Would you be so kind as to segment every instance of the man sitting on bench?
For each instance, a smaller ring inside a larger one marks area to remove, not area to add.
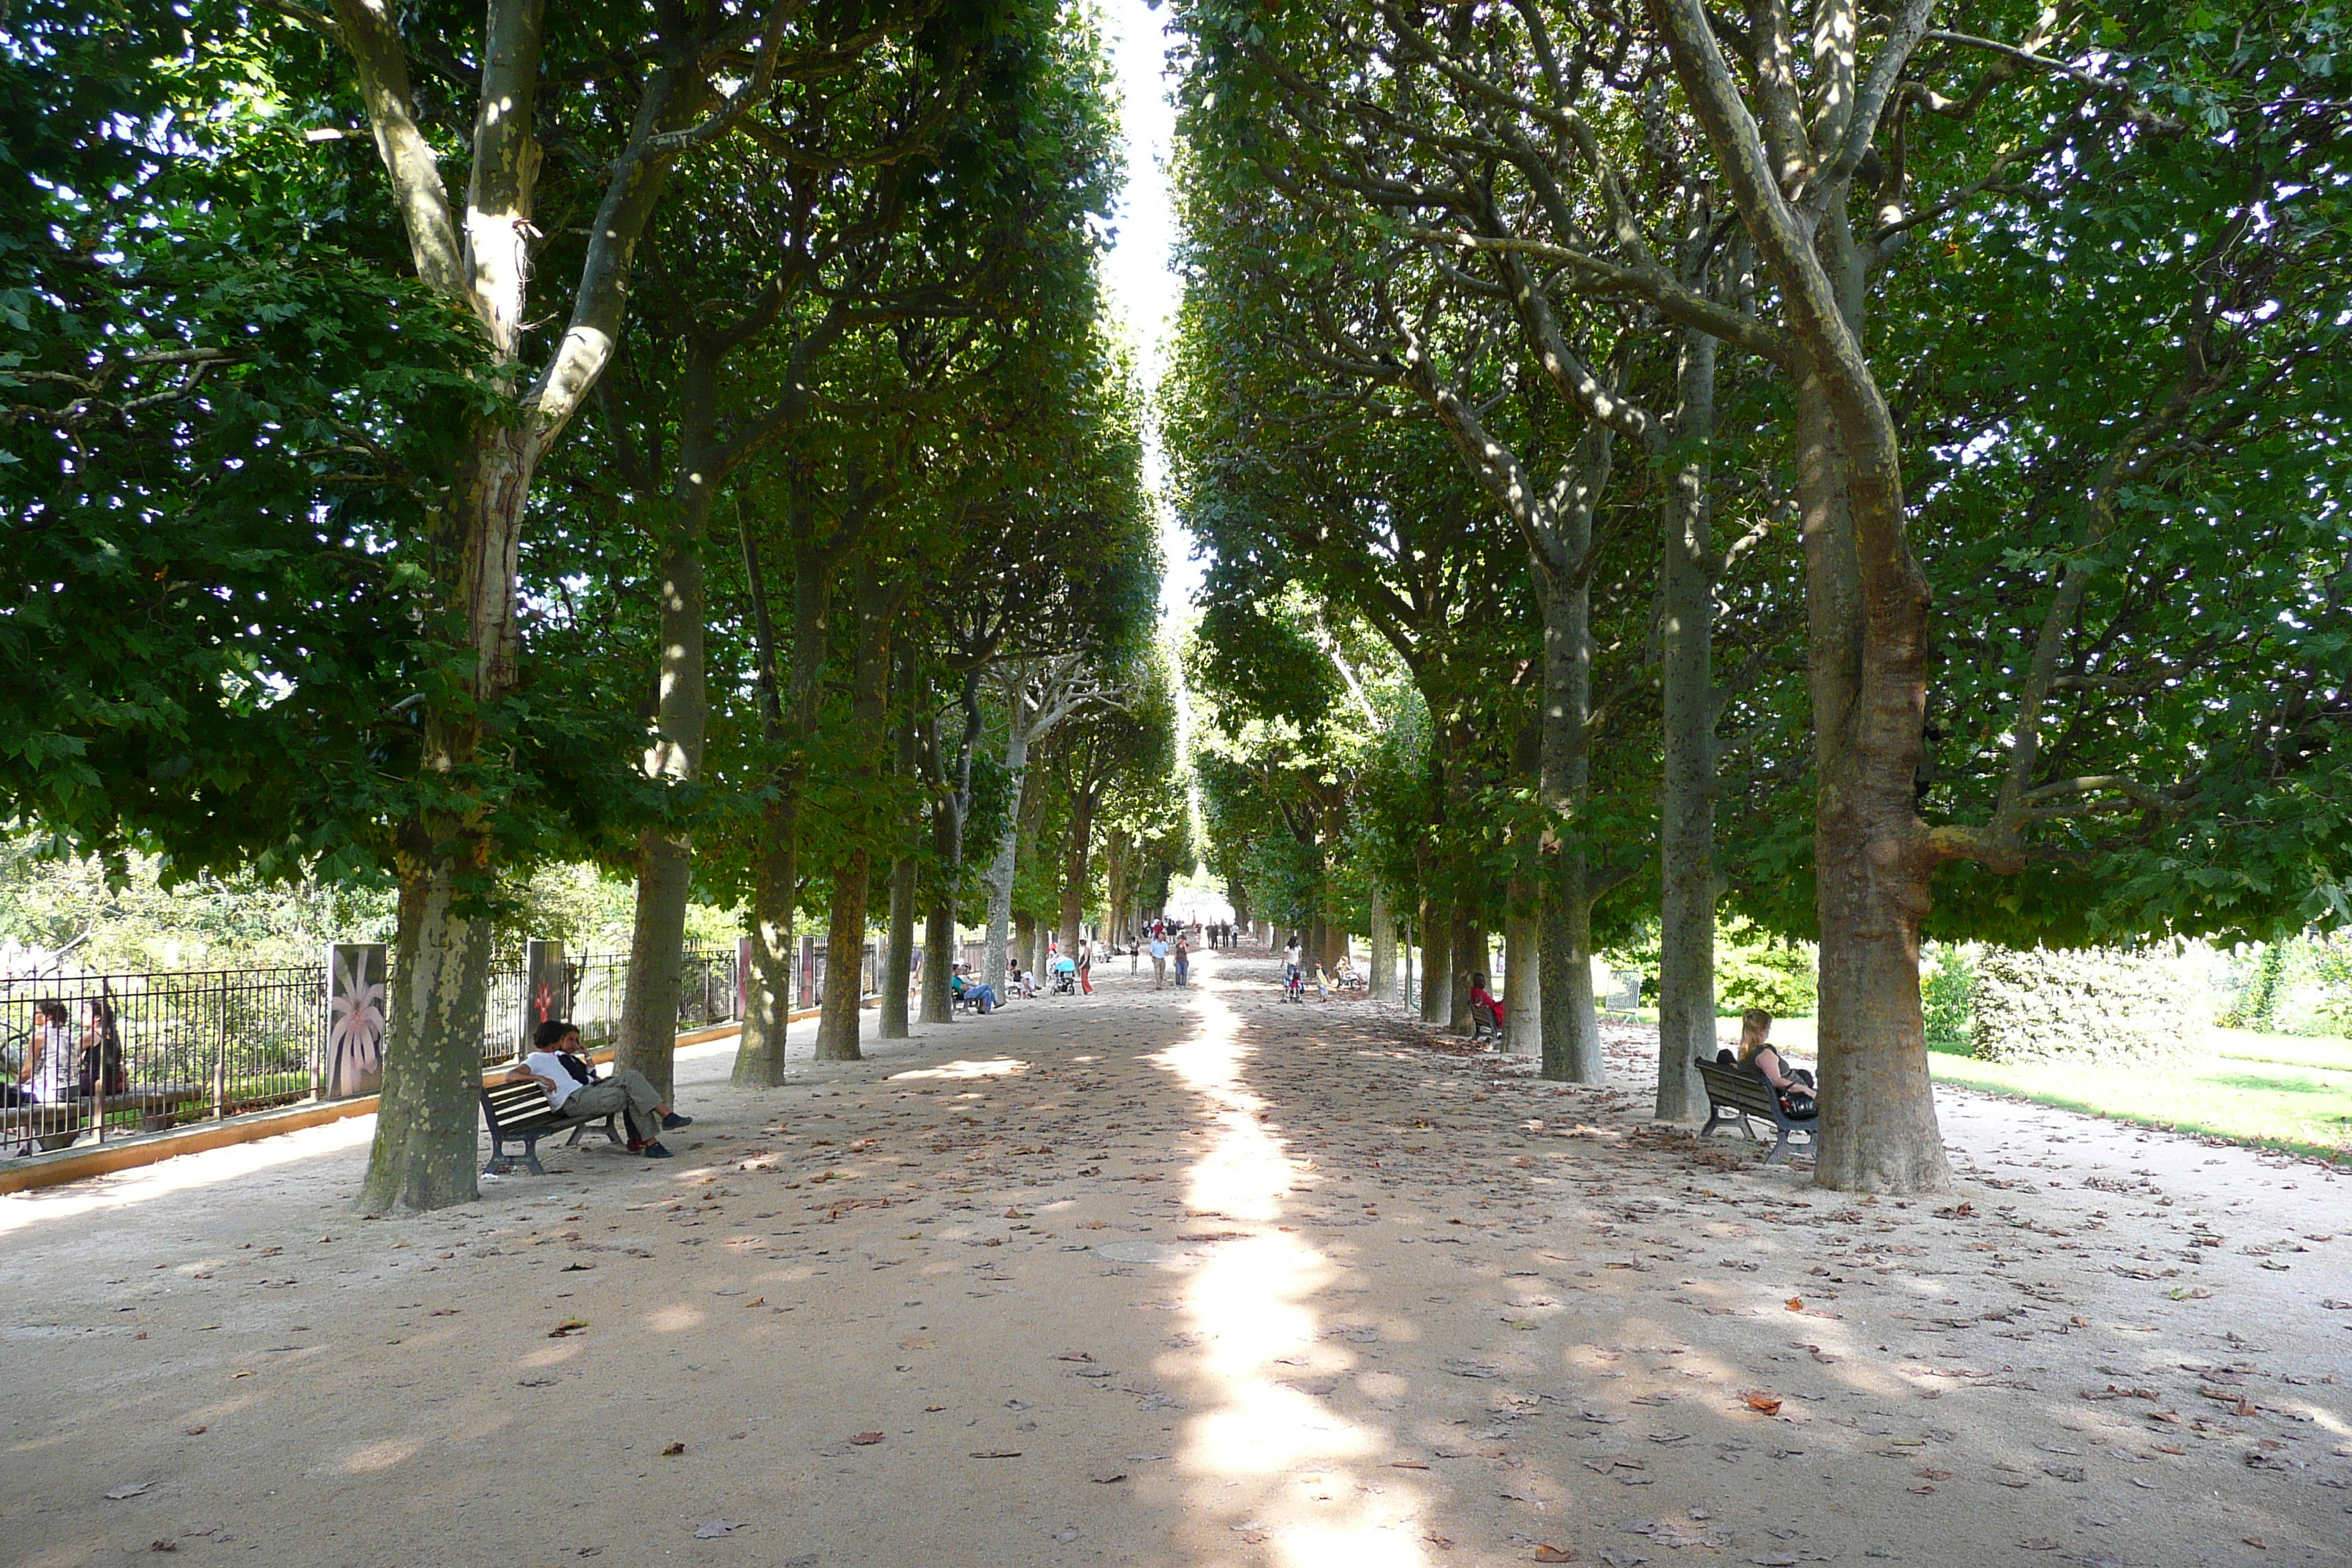
[[[546,1089],[552,1109],[575,1120],[593,1120],[620,1111],[629,1130],[628,1149],[649,1158],[670,1158],[674,1155],[658,1141],[661,1131],[688,1126],[693,1118],[677,1115],[643,1075],[631,1068],[596,1080],[588,1063],[578,1053],[580,1036],[576,1026],[566,1021],[551,1020],[539,1025],[533,1034],[533,1048],[507,1077],[507,1082],[535,1079]]]

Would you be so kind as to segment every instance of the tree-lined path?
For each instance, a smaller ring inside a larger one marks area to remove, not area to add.
[[[117,1562],[164,1542],[197,1563],[508,1564],[595,1559],[754,1563],[1479,1565],[1529,1561],[1547,1544],[1590,1563],[1863,1561],[2136,1563],[2346,1562],[2352,1444],[2347,1365],[2343,1177],[2311,1165],[1947,1093],[1939,1108],[1959,1184],[1936,1199],[1846,1199],[1646,1121],[1650,1064],[1632,1033],[1607,1042],[1616,1089],[1560,1086],[1451,1047],[1386,1005],[1283,1006],[1265,960],[1202,954],[1186,993],[1098,969],[1096,998],[1031,1001],[832,1064],[798,1058],[783,1089],[731,1089],[725,1044],[679,1054],[680,1089],[699,1118],[667,1167],[572,1150],[451,1211],[364,1222],[349,1212],[367,1148],[364,1126],[176,1162],[103,1184],[0,1200],[15,1287],[6,1359],[6,1562],[51,1567]]]

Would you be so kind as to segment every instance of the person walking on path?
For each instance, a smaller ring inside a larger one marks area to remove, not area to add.
[[[1081,994],[1092,995],[1091,974],[1095,943],[1091,939],[1081,939],[1077,973]]]
[[[1154,966],[1155,978],[1153,990],[1162,989],[1165,980],[1169,950],[1165,937],[1155,932],[1150,943],[1150,953]]]
[[[1189,985],[1190,949],[1184,937],[1179,935],[1174,949],[1175,984],[1181,989]]]
[[[674,1156],[659,1141],[660,1132],[689,1125],[693,1118],[677,1115],[643,1075],[634,1069],[625,1069],[598,1081],[579,1052],[579,1029],[568,1021],[551,1020],[541,1024],[533,1034],[534,1049],[506,1077],[509,1082],[535,1079],[547,1089],[552,1109],[585,1120],[622,1112],[629,1129],[628,1149],[647,1158],[665,1159]]]

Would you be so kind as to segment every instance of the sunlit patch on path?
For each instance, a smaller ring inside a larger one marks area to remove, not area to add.
[[[1201,1386],[1206,1407],[1189,1423],[1180,1460],[1192,1479],[1192,1508],[1295,1568],[1411,1568],[1426,1561],[1412,1521],[1422,1505],[1417,1488],[1370,1478],[1392,1446],[1390,1434],[1335,1415],[1320,1395],[1356,1366],[1353,1356],[1320,1342],[1312,1299],[1335,1275],[1335,1265],[1318,1249],[1279,1224],[1302,1169],[1263,1123],[1270,1109],[1244,1080],[1248,1057],[1237,1018],[1211,979],[1195,985],[1198,1028],[1150,1059],[1198,1098],[1208,1118],[1210,1142],[1188,1172],[1185,1192],[1193,1240],[1215,1239],[1184,1292],[1184,1307],[1199,1348],[1176,1359]]]

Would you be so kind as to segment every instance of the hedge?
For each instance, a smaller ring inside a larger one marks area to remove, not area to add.
[[[1970,1035],[1975,1056],[1988,1060],[2023,1061],[2059,1059],[2158,1060],[2200,1049],[2205,1037],[2200,989],[2184,962],[2169,953],[2115,950],[2023,951],[1988,946],[1974,952],[1969,993]]]

